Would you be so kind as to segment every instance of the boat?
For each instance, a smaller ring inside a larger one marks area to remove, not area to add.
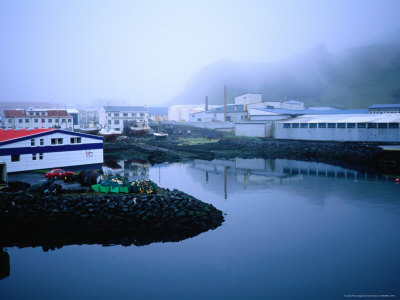
[[[148,124],[136,122],[133,126],[130,127],[131,131],[131,134],[134,135],[143,136],[147,135],[147,134],[150,129],[150,126],[149,128]]]
[[[122,135],[122,132],[120,131],[115,130],[108,127],[104,128],[103,128],[99,131],[99,135],[103,136],[104,140],[104,142],[116,142],[118,137]]]
[[[167,135],[169,134],[160,132],[157,132],[153,133],[153,134],[156,139],[165,139],[169,136]]]
[[[160,131],[160,123],[158,123],[158,132],[154,132],[153,135],[156,139],[166,139],[168,136],[168,134]]]
[[[77,130],[76,131],[87,134],[91,134],[96,135],[99,133],[99,129],[96,127],[89,127],[85,128],[81,128]]]

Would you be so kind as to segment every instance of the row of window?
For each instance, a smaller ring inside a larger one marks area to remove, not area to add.
[[[64,139],[62,138],[51,138],[51,145],[60,145],[64,144]],[[82,138],[80,137],[71,137],[70,140],[70,144],[81,144],[82,142]],[[31,139],[31,145],[32,147],[36,146],[36,139]],[[39,146],[44,146],[44,139],[42,138],[40,139],[39,140]]]
[[[32,160],[38,160],[36,159],[43,160],[44,154],[42,153],[33,153],[32,156]],[[11,155],[11,162],[19,162],[21,158],[19,154],[13,154],[15,155]]]
[[[142,113],[132,113],[130,114],[133,118],[136,114],[136,116],[140,116],[142,117],[146,114]],[[128,117],[129,116],[129,113],[122,113],[123,118],[124,117]],[[113,113],[113,116],[118,117],[120,116],[120,113]],[[111,113],[108,113],[108,116],[111,117]]]
[[[283,126],[285,128],[367,128],[371,129],[374,128],[378,128],[387,129],[385,128],[394,129],[398,129],[399,127],[399,123],[284,123]]]
[[[18,123],[21,124],[25,122],[26,123],[30,123],[30,120],[32,119],[18,119]],[[58,123],[60,121],[59,119],[47,119],[48,124],[49,123],[53,123],[53,120],[54,120],[54,123]],[[61,119],[61,124],[62,123],[67,123],[65,122],[71,123],[72,121],[72,119]],[[35,123],[39,123],[39,119],[34,118],[33,121]],[[10,118],[8,119],[8,123],[12,123],[14,119]],[[41,119],[41,123],[46,123],[46,119]]]

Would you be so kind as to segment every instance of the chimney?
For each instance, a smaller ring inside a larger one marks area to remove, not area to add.
[[[205,111],[208,111],[208,96],[206,96],[205,99]]]
[[[228,86],[224,85],[224,122],[226,122],[226,104],[227,106],[226,101],[227,91],[227,87]]]
[[[247,110],[247,100],[245,96],[244,98],[244,102],[243,111],[246,112]]]

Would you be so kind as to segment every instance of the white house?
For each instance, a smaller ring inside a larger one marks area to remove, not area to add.
[[[6,163],[8,172],[16,172],[40,169],[45,169],[81,165],[99,164],[103,162],[103,139],[102,137],[56,129],[30,129],[32,130],[23,129],[17,130],[13,129],[5,130],[0,128],[0,161]]]
[[[53,109],[36,109],[31,107],[26,110],[21,109],[7,110],[3,110],[4,120],[3,128],[24,129],[31,129],[52,128],[56,128],[68,130],[72,130],[73,126],[73,117],[68,114],[67,110]]]
[[[117,131],[123,131],[124,125],[130,122],[139,127],[143,127],[148,126],[148,119],[149,115],[146,107],[142,106],[103,106],[99,111],[99,124],[103,127],[107,127]]]

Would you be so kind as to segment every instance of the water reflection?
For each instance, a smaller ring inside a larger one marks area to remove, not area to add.
[[[119,175],[127,178],[130,180],[144,179],[148,179],[149,173],[150,163],[138,160],[119,160],[117,161],[108,161],[103,164],[102,169],[105,175]]]

